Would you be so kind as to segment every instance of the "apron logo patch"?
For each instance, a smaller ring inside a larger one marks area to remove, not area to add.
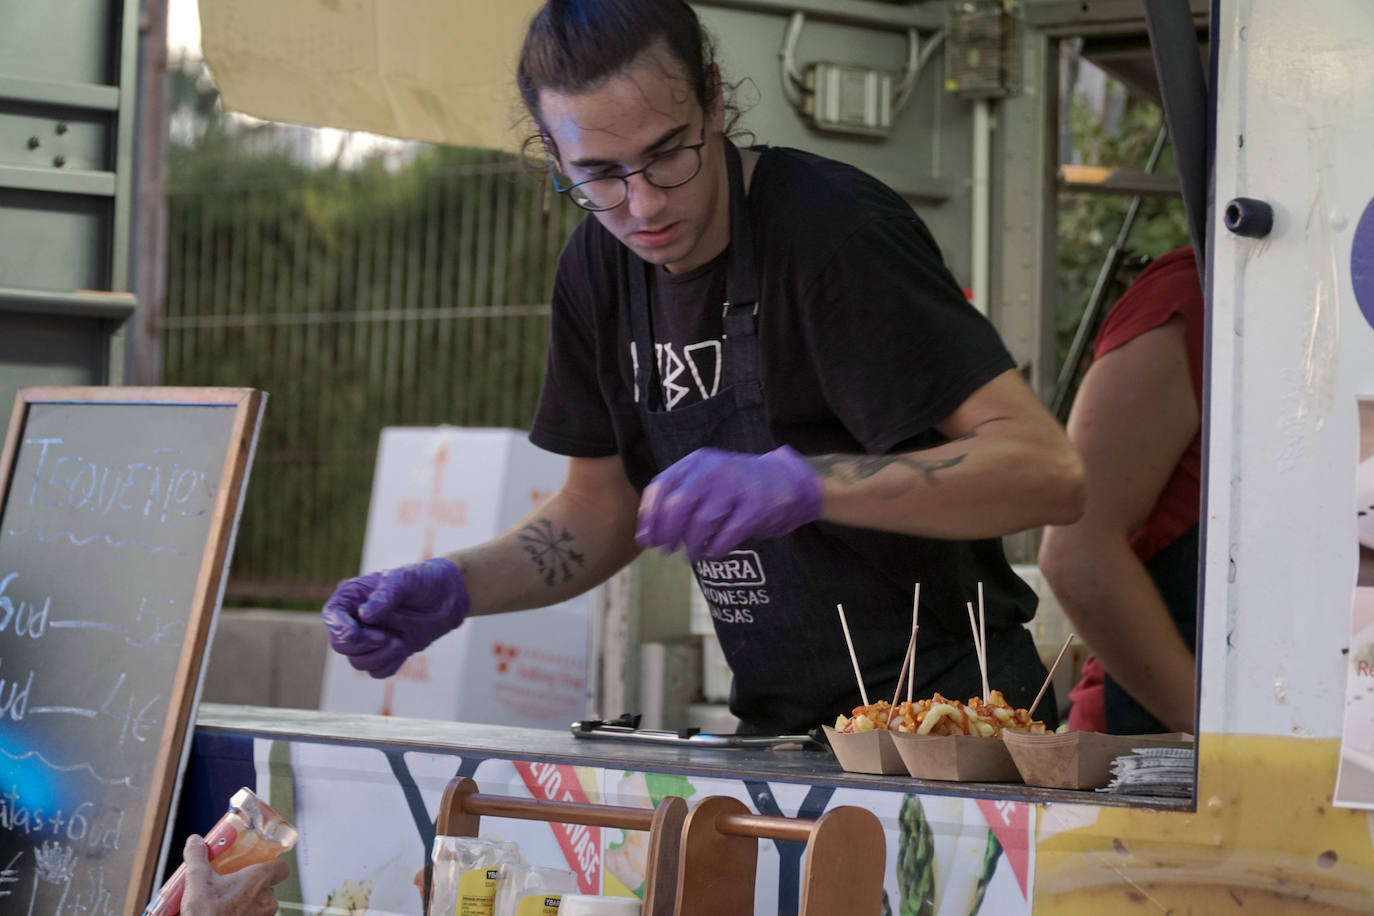
[[[708,585],[722,587],[758,587],[766,584],[766,578],[757,552],[752,550],[736,550],[719,560],[707,560],[699,561],[695,564],[698,579],[703,586]]]
[[[714,620],[722,624],[754,623],[753,609],[770,603],[769,592],[764,588],[766,577],[758,552],[752,550],[736,550],[722,559],[700,561],[694,564],[695,573]]]

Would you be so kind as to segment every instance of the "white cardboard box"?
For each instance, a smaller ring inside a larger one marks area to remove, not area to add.
[[[354,712],[562,729],[584,716],[588,686],[589,598],[587,594],[550,608],[473,618],[410,659],[395,676],[381,682],[351,668],[346,659],[331,652],[326,664],[320,708],[335,712]],[[442,428],[386,428],[382,433],[374,477],[362,561],[363,571],[394,567],[481,543],[511,528],[563,483],[568,459],[537,449],[517,430]],[[535,524],[529,531],[530,547],[554,582],[564,574],[577,545]]]

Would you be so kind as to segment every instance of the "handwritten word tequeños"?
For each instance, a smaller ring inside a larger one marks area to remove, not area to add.
[[[200,516],[213,508],[214,495],[203,470],[184,466],[173,460],[176,450],[154,449],[153,460],[132,462],[122,466],[104,465],[79,455],[61,455],[62,438],[25,439],[25,444],[39,446],[38,458],[29,484],[28,505],[52,509],[72,509],[89,511],[102,517],[118,512],[131,512],[165,523],[170,514],[174,517]]]

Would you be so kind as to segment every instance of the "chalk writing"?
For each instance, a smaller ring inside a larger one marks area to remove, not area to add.
[[[135,700],[131,693],[125,704],[125,710],[122,714],[115,709],[116,698],[122,690],[128,675],[121,672],[115,685],[99,710],[100,714],[122,723],[119,742],[122,746],[130,735],[140,742],[146,742],[148,738],[147,728],[158,723],[158,719],[146,717],[148,710],[161,699],[159,695],[145,702],[136,715],[133,711]]]
[[[164,621],[161,616],[150,611],[150,605],[165,605],[175,612],[177,604],[173,598],[142,596],[135,617],[135,622],[148,624],[145,635],[131,635],[129,627],[113,622],[81,620],[48,620],[47,627],[51,629],[72,629],[102,631],[121,635],[125,644],[132,647],[154,646],[179,642],[184,631],[184,624],[175,620]]]
[[[40,543],[47,544],[65,539],[75,546],[83,547],[100,540],[112,548],[136,547],[150,554],[166,553],[179,558],[189,558],[189,554],[173,546],[154,546],[136,538],[116,539],[106,534],[101,534],[79,537],[72,531],[65,530],[49,535],[40,523],[18,529],[8,529],[5,533],[13,537],[34,536]]]
[[[15,864],[23,854],[22,850],[15,855],[4,869],[0,869],[0,897],[6,897],[11,895],[11,891],[6,889],[6,885],[17,883],[19,879],[19,873],[15,866]]]
[[[121,634],[127,633],[127,628],[119,624],[100,621],[70,620],[49,620],[48,627],[55,629],[89,629]]]
[[[63,905],[67,906],[65,916],[116,916],[118,910],[113,898],[113,892],[104,886],[104,868],[99,866],[86,869],[86,875],[89,888],[89,895],[78,892],[75,899],[70,905],[66,905],[64,892]],[[59,908],[53,911],[52,916],[64,916],[64,909]]]
[[[131,777],[127,776],[117,777],[110,777],[102,775],[89,763],[83,763],[68,765],[61,765],[53,763],[37,751],[28,751],[22,754],[13,754],[0,746],[0,754],[14,761],[19,762],[32,758],[36,760],[49,769],[58,772],[76,772],[84,769],[98,782],[111,786],[122,785],[132,787]]]
[[[94,718],[98,715],[97,711],[80,707],[56,705],[52,706],[37,706],[27,709],[27,715],[72,715],[85,718]]]
[[[114,851],[119,849],[124,817],[123,809],[104,805],[88,800],[82,802],[69,812],[62,808],[48,809],[41,807],[30,808],[21,797],[17,786],[12,785],[8,791],[0,794],[0,828],[14,834],[41,837],[46,834],[54,839],[84,846],[87,852],[101,850]]]
[[[18,577],[18,572],[13,572],[0,577],[0,635],[8,630],[17,636],[37,639],[42,637],[48,618],[50,607],[50,598],[44,597],[41,609],[21,600],[16,604],[7,593],[7,589]]]
[[[132,647],[138,647],[168,643],[180,643],[184,629],[184,621],[175,619],[164,622],[163,617],[152,609],[159,607],[167,611],[174,619],[182,609],[182,602],[175,598],[164,596],[151,596],[145,595],[140,597],[139,607],[134,620],[139,623],[150,622],[150,636],[140,639],[126,636],[125,642]]]
[[[53,884],[72,880],[77,855],[75,849],[52,841],[45,841],[42,846],[34,851],[37,868],[37,874],[40,879]]]
[[[29,671],[25,679],[8,679],[0,675],[0,721],[7,716],[14,721],[21,721],[25,715],[35,673]],[[3,666],[3,657],[0,657],[0,666]],[[6,696],[6,687],[9,687],[8,696]],[[22,691],[20,686],[22,680]]]
[[[169,513],[174,517],[198,517],[213,509],[214,498],[204,471],[174,463],[137,461],[121,466],[105,465],[78,455],[59,455],[54,447],[64,445],[64,439],[57,437],[25,439],[25,444],[40,446],[29,487],[28,505],[52,509],[86,510],[102,517],[119,512],[131,512],[166,523]],[[178,455],[180,450],[157,448],[152,451],[158,455]]]
[[[35,878],[29,904],[29,916],[32,916],[40,882],[54,886],[61,886],[63,890],[54,914],[60,914],[65,906],[75,872],[76,854],[74,850],[56,843],[45,842],[43,846],[34,852],[36,863]]]

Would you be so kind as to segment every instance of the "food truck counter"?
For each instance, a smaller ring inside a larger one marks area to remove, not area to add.
[[[1193,800],[1048,789],[1008,783],[958,783],[914,779],[906,776],[868,775],[844,771],[829,749],[803,749],[796,745],[779,748],[724,748],[628,741],[605,738],[576,738],[569,732],[490,725],[205,703],[200,706],[196,729],[198,735],[235,734],[282,741],[344,744],[538,763],[550,762],[585,767],[650,771],[658,773],[791,783],[811,786],[969,796],[986,799],[1099,804],[1155,808],[1163,810],[1192,810]]]
[[[204,703],[200,704],[170,849],[216,820],[228,796],[240,786],[251,786],[300,829],[300,841],[290,856],[291,876],[279,890],[284,910],[339,904],[374,913],[422,913],[414,880],[432,846],[443,787],[455,776],[472,777],[483,794],[549,801],[651,807],[670,794],[694,804],[709,796],[730,796],[763,815],[816,818],[841,805],[859,806],[874,813],[883,826],[885,846],[884,890],[894,909],[917,893],[930,894],[937,913],[1026,913],[1035,895],[1038,816],[1053,809],[1066,825],[1089,826],[1099,811],[1120,811],[1128,805],[1161,815],[1192,816],[1193,800],[1131,797],[993,783],[954,783],[846,773],[828,750],[719,748],[575,738],[568,732],[361,715]],[[528,862],[572,870],[583,893],[634,895],[643,891],[648,835],[613,829],[485,817],[480,832],[516,841]],[[765,840],[760,845],[754,909],[756,913],[796,913],[804,849],[800,843]]]

